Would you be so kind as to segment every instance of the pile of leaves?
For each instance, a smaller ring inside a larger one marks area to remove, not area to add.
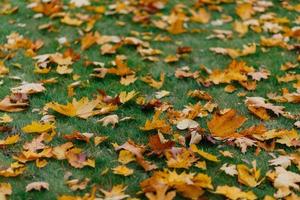
[[[279,199],[294,200],[299,199],[300,169],[300,140],[298,130],[300,126],[300,54],[300,4],[295,1],[247,0],[242,1],[226,0],[195,0],[191,1],[139,0],[102,1],[96,0],[30,0],[20,3],[6,0],[0,3],[0,15],[9,31],[1,31],[0,56],[1,95],[0,106],[0,153],[0,199],[38,198],[44,193],[43,199],[76,200],[98,199],[109,200],[133,199],[168,200],[179,198],[196,200],[201,199],[262,199],[266,200]],[[265,65],[276,59],[281,60],[273,66]],[[199,46],[197,40],[204,41],[208,46]]]

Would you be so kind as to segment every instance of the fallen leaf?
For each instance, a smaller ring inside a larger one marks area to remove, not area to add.
[[[37,190],[39,191],[43,189],[48,190],[49,190],[49,184],[46,182],[33,182],[29,184],[26,186],[26,192],[28,192],[32,190]]]
[[[207,125],[210,131],[214,137],[226,138],[236,136],[236,130],[243,125],[243,123],[248,119],[244,117],[237,114],[235,110],[231,109],[222,115],[218,114],[215,114],[211,120],[207,123]]]

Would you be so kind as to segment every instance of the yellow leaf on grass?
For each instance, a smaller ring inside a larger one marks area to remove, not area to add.
[[[5,114],[4,115],[0,117],[0,123],[8,123],[13,121],[13,120],[9,115]]]
[[[256,167],[250,169],[246,166],[242,164],[238,165],[237,164],[238,177],[238,181],[243,184],[250,187],[255,187],[260,184],[263,180],[264,179],[259,180],[260,176],[260,170],[257,170]]]
[[[239,17],[243,20],[246,20],[251,18],[254,13],[255,15],[255,10],[253,8],[252,4],[248,3],[241,3],[236,6],[236,12]]]
[[[49,123],[43,123],[35,121],[34,120],[31,124],[27,125],[22,128],[22,131],[26,133],[40,133],[47,132],[54,129],[56,127],[53,124]]]
[[[0,199],[2,200],[6,200],[6,196],[5,198],[6,195],[11,195],[12,193],[12,187],[10,183],[0,183]]]
[[[191,151],[194,151],[192,152],[197,153],[204,158],[211,161],[215,162],[219,162],[218,158],[214,155],[211,154],[198,149],[196,145],[194,144],[193,143],[190,147]]]
[[[0,140],[0,147],[13,144],[17,143],[19,141],[20,137],[19,135],[11,135],[13,136],[8,136],[6,139],[2,140]]]
[[[240,189],[236,187],[226,186],[226,185],[224,186],[218,186],[215,192],[215,193],[223,195],[229,199],[234,200],[238,200],[242,199],[247,200],[254,200],[258,198],[256,196],[252,191],[244,192]]]
[[[134,170],[127,167],[123,165],[119,165],[121,166],[118,166],[112,169],[114,174],[122,175],[124,176],[128,176],[133,174]]]
[[[100,98],[97,98],[93,100],[89,101],[90,100],[86,97],[84,97],[78,101],[75,99],[73,99],[72,103],[67,103],[66,105],[62,105],[55,102],[51,102],[46,104],[47,107],[52,109],[55,110],[55,111],[67,116],[74,117],[76,116],[80,118],[87,119],[87,118],[96,114],[98,113],[95,111],[94,110],[96,107],[100,102]]]
[[[165,121],[167,120],[161,119],[159,118],[161,114],[161,111],[156,111],[154,115],[152,120],[147,120],[144,126],[144,127],[139,128],[142,130],[147,131],[156,129],[162,132],[163,133],[167,133],[171,131],[171,126]]]
[[[119,153],[118,162],[120,162],[122,164],[127,164],[133,161],[135,161],[135,157],[134,154],[127,150],[121,150]]]
[[[119,95],[120,101],[121,103],[125,103],[135,97],[138,93],[139,92],[137,92],[133,90],[133,91],[126,93],[128,92],[122,91]]]
[[[9,69],[5,66],[4,61],[0,61],[0,75],[5,75],[9,73]]]
[[[193,11],[195,10],[190,10],[190,11],[192,15],[191,19],[192,21],[205,24],[209,22],[211,17],[210,13],[205,10],[204,8],[201,8],[197,11],[199,12]]]
[[[148,84],[152,87],[158,89],[160,89],[163,85],[165,78],[165,74],[166,73],[162,72],[160,74],[160,81],[157,81],[153,79],[151,75],[147,75],[147,76],[141,78],[142,81]]]

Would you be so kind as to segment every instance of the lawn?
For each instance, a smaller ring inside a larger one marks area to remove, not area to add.
[[[273,1],[251,0],[247,1],[221,0],[127,0],[123,1],[95,0],[2,0],[0,4],[0,88],[0,153],[0,199],[104,199],[108,200],[133,199],[167,200],[178,199],[299,199],[300,167],[299,139],[300,115],[300,58],[299,51],[300,29],[300,4],[297,0]]]

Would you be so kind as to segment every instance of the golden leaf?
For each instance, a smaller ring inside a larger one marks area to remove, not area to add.
[[[128,176],[133,174],[134,170],[129,168],[124,165],[120,165],[112,169],[114,174],[122,175],[124,176]]]
[[[251,18],[254,13],[255,15],[255,10],[254,10],[252,5],[249,3],[241,3],[236,6],[236,11],[237,15],[243,20],[246,20]]]
[[[153,186],[155,190],[155,194],[149,192],[145,194],[148,199],[151,200],[172,200],[176,195],[176,191],[172,191],[168,192],[167,191],[169,187],[167,185],[163,184],[155,184],[157,185],[153,185]]]
[[[256,196],[252,191],[244,192],[240,189],[236,187],[224,186],[218,186],[215,192],[215,193],[223,195],[229,199],[234,200],[244,199],[247,200],[254,200],[258,198]]]
[[[236,131],[237,129],[243,125],[243,123],[248,119],[242,116],[238,115],[237,115],[236,111],[232,109],[229,110],[229,111],[222,115],[218,114],[215,114],[211,120],[207,123],[207,125],[212,135],[215,137],[225,138],[237,136]]]
[[[191,144],[190,148],[192,152],[193,151],[195,153],[197,153],[202,157],[208,160],[215,162],[219,162],[221,160],[217,160],[219,159],[214,155],[211,154],[198,149],[196,145],[195,144]]]
[[[148,84],[152,87],[156,89],[160,89],[163,85],[165,78],[165,74],[166,73],[162,72],[160,74],[160,81],[157,81],[152,78],[151,75],[147,75],[147,76],[141,78],[142,81],[147,83]]]
[[[87,119],[87,118],[96,114],[97,114],[97,111],[93,111],[100,102],[101,101],[100,98],[97,98],[93,100],[89,101],[87,97],[84,97],[78,101],[75,99],[73,99],[72,103],[67,103],[66,105],[62,105],[55,102],[47,103],[46,106],[62,114],[67,116],[74,117],[76,116],[80,118]]]
[[[53,124],[49,123],[43,123],[35,121],[32,122],[32,123],[23,127],[22,130],[23,131],[26,133],[40,133],[47,132],[56,128],[55,127]]]
[[[2,140],[0,140],[0,147],[6,146],[7,145],[11,145],[16,143],[20,140],[20,136],[18,135],[11,135],[13,136],[8,136],[6,139]]]
[[[255,187],[260,184],[263,180],[264,179],[259,180],[260,176],[260,170],[257,170],[256,167],[255,167],[251,169],[250,170],[247,166],[241,164],[237,165],[238,177],[238,181],[243,184],[250,187]]]

